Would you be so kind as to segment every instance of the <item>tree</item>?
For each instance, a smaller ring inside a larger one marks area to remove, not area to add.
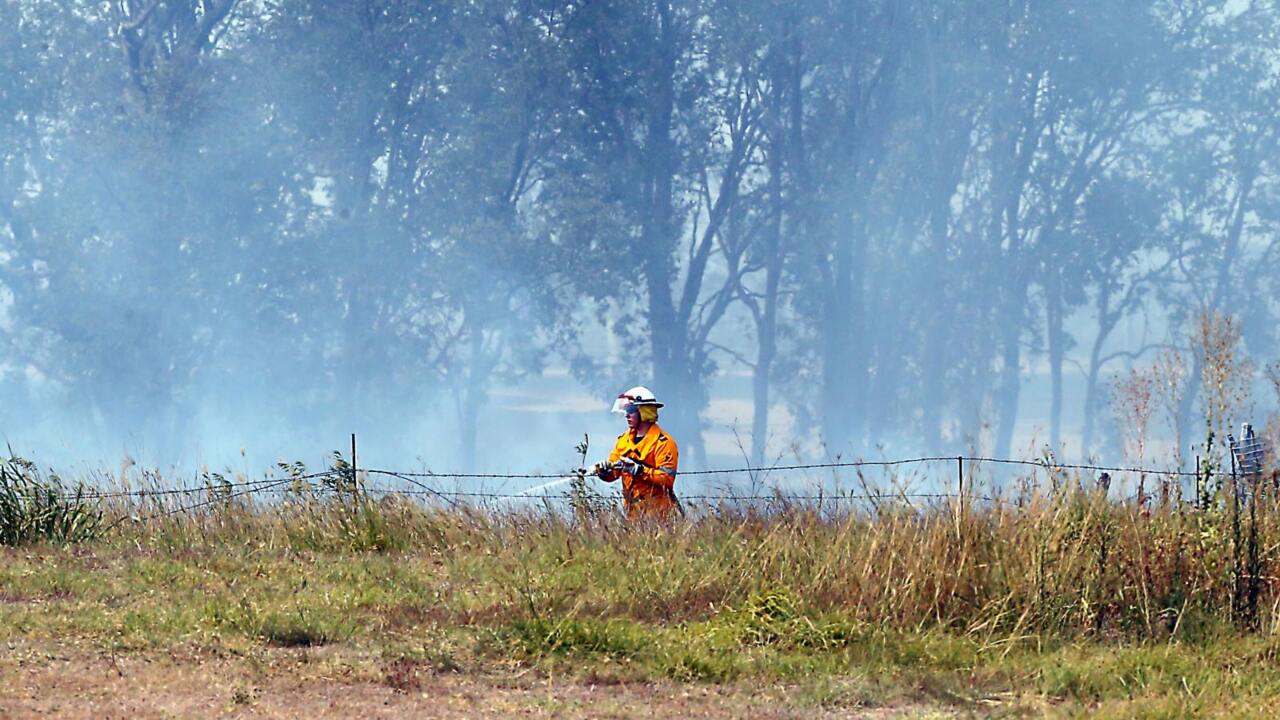
[[[38,131],[44,157],[25,167],[36,174],[20,210],[15,209],[18,262],[26,277],[14,304],[38,346],[29,356],[40,374],[64,388],[72,403],[106,425],[142,428],[139,438],[164,452],[176,445],[182,419],[191,412],[185,393],[212,352],[208,293],[222,281],[217,267],[204,264],[214,240],[247,215],[215,210],[203,195],[212,188],[227,190],[227,166],[210,161],[211,138],[203,121],[219,113],[224,96],[216,75],[222,61],[212,53],[229,6],[189,3],[149,4],[119,3],[109,7],[87,4],[58,9],[58,22],[38,27],[50,33],[45,42],[66,44],[63,82]],[[38,18],[46,6],[34,3],[26,19]]]
[[[713,255],[724,250],[722,234],[739,198],[760,141],[760,116],[751,51],[738,49],[726,57],[712,51],[734,18],[733,8],[713,2],[598,3],[581,6],[565,37],[573,77],[572,148],[560,164],[553,197],[589,193],[602,199],[588,218],[579,213],[559,215],[559,238],[584,240],[581,257],[605,257],[596,272],[615,277],[613,299],[626,307],[633,288],[642,294],[643,329],[614,326],[627,350],[619,365],[634,370],[645,356],[652,365],[655,391],[679,399],[667,410],[665,425],[690,448],[693,465],[705,462],[700,415],[707,401],[705,379],[712,370],[710,335],[734,300],[738,281],[732,278],[708,288]],[[610,237],[603,239],[581,228],[600,228],[600,215],[607,217]],[[634,337],[645,337],[647,353],[642,353]]]
[[[1176,140],[1167,143],[1161,175],[1171,188],[1164,224],[1173,240],[1177,280],[1160,297],[1174,308],[1173,322],[1187,324],[1204,314],[1227,314],[1243,307],[1247,341],[1256,352],[1272,344],[1275,307],[1263,287],[1280,247],[1274,239],[1280,196],[1274,160],[1280,139],[1280,122],[1269,108],[1280,98],[1273,52],[1280,19],[1270,3],[1250,3],[1238,8],[1200,8],[1205,20],[1191,28],[1185,88],[1189,112],[1165,126]],[[1178,415],[1180,427],[1187,427],[1205,370],[1200,356],[1195,354]]]

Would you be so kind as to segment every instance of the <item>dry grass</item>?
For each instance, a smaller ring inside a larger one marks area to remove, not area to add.
[[[127,656],[189,646],[217,655],[338,648],[366,659],[370,681],[403,691],[429,672],[470,676],[532,671],[599,684],[646,682],[738,683],[756,680],[798,684],[794,702],[825,707],[912,703],[975,711],[992,702],[1042,710],[1061,701],[1122,716],[1141,706],[1235,707],[1243,697],[1270,702],[1280,697],[1280,672],[1270,671],[1280,596],[1270,572],[1280,541],[1280,509],[1269,491],[1244,496],[1238,512],[1228,483],[1212,505],[1117,503],[1084,488],[1091,479],[1058,475],[1047,489],[1023,482],[1021,495],[910,507],[905,501],[841,511],[794,503],[762,509],[733,505],[704,508],[672,526],[631,526],[613,512],[495,514],[479,508],[426,506],[405,498],[303,493],[273,498],[229,497],[212,488],[200,509],[166,515],[177,499],[115,500],[105,510],[110,531],[87,544],[0,549],[0,641],[83,644]]]
[[[1213,506],[1199,512],[1173,499],[1159,505],[1110,502],[1076,477],[1053,491],[1032,488],[1021,496],[936,504],[922,508],[895,502],[851,512],[800,504],[765,511],[737,506],[706,509],[690,520],[668,527],[631,526],[608,512],[577,520],[551,513],[495,514],[476,508],[429,508],[399,497],[353,501],[313,499],[271,503],[232,499],[183,513],[125,522],[98,544],[179,553],[224,547],[319,553],[426,553],[469,568],[487,584],[519,595],[513,610],[529,617],[616,614],[640,620],[674,622],[700,618],[763,593],[783,589],[814,613],[837,613],[850,621],[904,630],[940,628],[996,642],[1027,634],[1072,639],[1103,637],[1165,641],[1190,638],[1207,628],[1240,623],[1234,603],[1243,571],[1237,561],[1252,541],[1262,568],[1272,567],[1280,540],[1280,507],[1267,486],[1234,500],[1232,483],[1226,483]],[[1280,596],[1273,578],[1262,572],[1256,583],[1257,626],[1266,634],[1275,629]],[[108,514],[139,516],[139,509],[116,506]]]

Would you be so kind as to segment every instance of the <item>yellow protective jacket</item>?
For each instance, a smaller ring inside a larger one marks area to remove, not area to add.
[[[636,477],[618,470],[611,471],[605,480],[610,481],[621,479],[625,511],[630,518],[650,517],[668,520],[679,508],[673,488],[678,465],[678,448],[675,441],[654,422],[649,428],[645,435],[636,440],[629,429],[618,437],[616,444],[608,459],[610,465],[623,457],[634,459],[644,466]]]

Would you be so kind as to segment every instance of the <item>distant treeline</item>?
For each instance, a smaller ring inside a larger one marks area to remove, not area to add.
[[[1008,457],[1027,368],[1047,364],[1052,387],[1048,443],[1060,445],[1064,402],[1083,403],[1082,450],[1100,442],[1108,377],[1150,348],[1117,344],[1117,328],[1152,323],[1151,347],[1182,336],[1205,307],[1233,313],[1251,354],[1275,355],[1280,212],[1280,11],[1274,3],[1189,0],[940,3],[935,0],[473,0],[465,3],[412,0],[9,0],[0,5],[0,398],[9,421],[38,422],[54,398],[100,427],[132,427],[158,445],[178,441],[193,415],[270,404],[287,423],[336,421],[352,413],[409,416],[427,402],[453,406],[465,465],[476,456],[478,415],[493,387],[555,362],[601,393],[645,382],[672,401],[662,419],[698,464],[709,380],[722,368],[750,370],[756,409],[747,451],[762,461],[771,405],[788,404],[803,431],[837,452],[859,452],[888,436],[910,434],[922,452],[972,446],[988,426],[994,456]],[[1202,355],[1187,351],[1187,388],[1175,413],[1184,427],[1195,408]],[[1087,380],[1084,397],[1064,398],[1063,371],[1072,362]]]

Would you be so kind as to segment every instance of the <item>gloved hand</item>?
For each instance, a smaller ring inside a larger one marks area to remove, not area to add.
[[[607,461],[602,461],[595,464],[592,468],[591,473],[602,479],[608,479],[612,469],[611,465]]]
[[[639,476],[643,468],[641,464],[633,459],[624,457],[617,460],[616,467],[633,477]]]

